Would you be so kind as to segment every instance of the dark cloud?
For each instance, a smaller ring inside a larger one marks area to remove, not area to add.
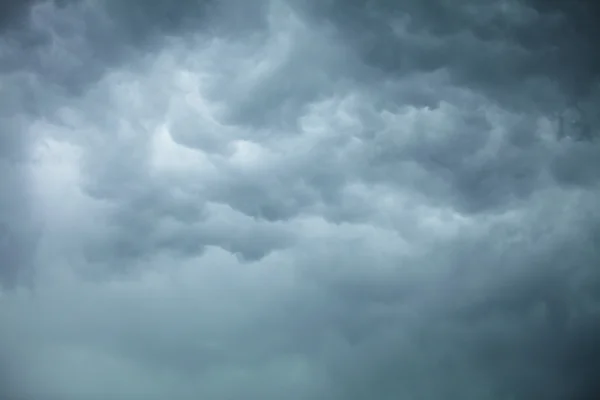
[[[0,55],[0,266],[0,394],[67,400],[160,398],[423,399],[592,399],[598,394],[600,275],[598,185],[598,82],[596,6],[589,2],[487,1],[240,1],[104,1],[33,2],[2,8]]]
[[[19,2],[3,2],[0,6],[0,15],[3,17],[0,17],[0,28],[5,34],[7,30],[18,28],[21,23],[26,19],[29,9],[34,2],[34,0],[26,0]]]
[[[10,80],[4,79],[2,87],[2,94],[0,118],[0,284],[4,287],[12,287],[26,277],[27,272],[31,267],[32,252],[34,251],[34,240],[29,224],[31,210],[28,188],[24,182],[27,176],[26,168],[28,135],[23,129],[25,123],[24,119],[20,114],[23,109],[27,110],[31,100],[31,95],[24,90],[19,90],[18,86]],[[14,3],[3,2],[0,11],[0,28],[2,32],[2,56],[0,60],[0,65],[5,65],[5,60],[4,52],[11,52],[10,39],[13,32],[17,31],[26,20],[28,8],[32,2]]]

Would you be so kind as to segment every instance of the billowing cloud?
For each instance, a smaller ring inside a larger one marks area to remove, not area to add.
[[[592,399],[598,392],[596,371],[600,370],[598,335],[600,209],[597,204],[600,151],[594,114],[599,85],[593,28],[574,10],[538,2],[410,1],[242,1],[102,1],[35,2],[6,13],[0,47],[2,105],[0,147],[0,272],[0,394],[38,399],[277,399]]]

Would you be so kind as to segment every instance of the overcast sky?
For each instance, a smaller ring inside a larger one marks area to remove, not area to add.
[[[95,0],[15,1],[0,5],[0,398],[36,400],[591,400],[600,397],[600,270],[600,140],[595,140],[600,99],[599,11],[586,1],[508,0]]]

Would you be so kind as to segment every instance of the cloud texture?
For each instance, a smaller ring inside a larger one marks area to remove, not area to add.
[[[600,288],[599,123],[594,113],[600,94],[597,27],[591,22],[598,11],[590,2],[487,1],[195,0],[171,1],[29,1],[0,12],[0,398],[75,400],[110,399],[411,399],[590,399],[598,397]]]

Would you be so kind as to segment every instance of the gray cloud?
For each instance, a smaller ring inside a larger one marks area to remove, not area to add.
[[[64,1],[35,3],[6,11],[0,48],[2,118],[0,142],[1,291],[0,304],[0,395],[63,400],[194,398],[391,399],[589,399],[597,395],[599,274],[598,144],[593,110],[597,103],[597,65],[592,50],[596,31],[581,18],[594,13],[563,8],[563,3],[443,1],[412,2],[264,1],[257,3],[230,0],[171,2]]]

